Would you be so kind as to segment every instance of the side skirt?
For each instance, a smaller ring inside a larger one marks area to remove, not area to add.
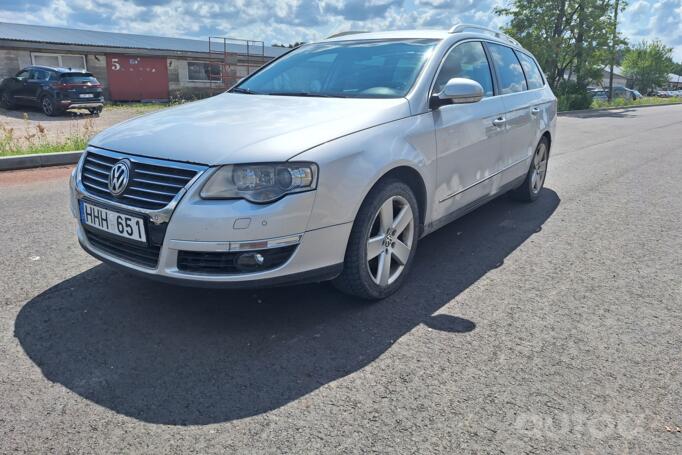
[[[496,198],[520,186],[524,181],[526,177],[526,173],[522,175],[502,186],[496,193],[488,195],[454,211],[432,222],[425,226],[422,236],[423,237],[437,230],[474,210]]]

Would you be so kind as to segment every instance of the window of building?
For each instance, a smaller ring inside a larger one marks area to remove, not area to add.
[[[444,61],[434,87],[434,93],[439,93],[450,79],[455,78],[464,78],[473,80],[479,83],[483,87],[486,98],[494,95],[490,66],[481,42],[466,42],[455,47],[450,52]]]
[[[74,70],[86,70],[86,61],[84,55],[70,54],[59,54],[37,53],[32,53],[32,61],[34,65],[38,65],[54,67],[70,68]]]
[[[220,63],[198,62],[188,62],[188,81],[222,81],[222,69]]]
[[[492,43],[488,43],[492,59],[496,68],[500,86],[500,94],[504,95],[523,91],[527,90],[527,84],[522,67],[516,55],[512,49],[508,47]]]
[[[543,78],[539,69],[537,65],[533,59],[527,55],[520,52],[515,52],[520,61],[526,77],[528,85],[528,89],[531,90],[540,88],[544,86]]]

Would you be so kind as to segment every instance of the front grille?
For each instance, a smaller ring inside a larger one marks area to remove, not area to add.
[[[158,261],[161,247],[152,245],[148,246],[138,245],[117,239],[110,236],[87,229],[85,231],[88,240],[95,249],[126,261],[149,268],[156,268]]]
[[[178,251],[177,266],[178,270],[192,273],[213,274],[227,275],[263,271],[273,269],[283,264],[291,257],[297,246],[297,245],[255,251],[239,252],[214,252]],[[265,260],[261,266],[245,266],[238,264],[237,259],[244,254],[257,254],[261,254]]]
[[[87,189],[92,194],[111,201],[120,202],[133,207],[155,210],[165,208],[173,199],[197,174],[197,170],[184,168],[179,165],[175,166],[169,165],[162,166],[138,161],[133,157],[128,157],[131,162],[131,174],[128,186],[121,196],[115,197],[109,192],[108,185],[109,174],[112,168],[123,156],[119,158],[87,151],[83,165],[81,179],[83,184]]]

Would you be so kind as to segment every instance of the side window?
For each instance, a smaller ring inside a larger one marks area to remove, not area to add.
[[[540,71],[537,65],[533,59],[527,55],[520,52],[516,52],[516,54],[521,63],[523,69],[527,80],[529,90],[537,89],[543,87],[544,85],[543,79]]]
[[[500,93],[501,95],[519,92],[527,90],[527,83],[520,63],[512,49],[508,47],[492,43],[488,43],[492,59],[496,68],[497,73],[500,86]]]
[[[49,78],[49,72],[42,70],[37,70],[37,69],[31,71],[29,79],[32,80],[37,80],[41,81],[46,80]]]
[[[490,66],[481,42],[467,42],[456,46],[452,49],[445,59],[439,73],[434,86],[434,93],[440,92],[449,80],[456,77],[470,79],[479,83],[483,88],[486,97],[491,97],[494,93]]]
[[[29,71],[27,70],[23,70],[16,74],[15,78],[19,79],[24,80],[22,79],[27,79],[29,75]]]

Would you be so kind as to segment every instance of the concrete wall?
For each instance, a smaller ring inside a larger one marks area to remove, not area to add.
[[[230,67],[228,75],[230,81],[225,85],[221,84],[220,81],[193,81],[189,80],[188,62],[209,62],[209,60],[188,58],[184,59],[174,58],[168,58],[169,91],[171,98],[180,98],[185,99],[202,98],[220,93],[227,89],[230,84],[249,74],[249,70],[244,61],[235,59],[229,60]],[[254,65],[251,69],[251,73],[256,69]]]
[[[30,52],[25,50],[5,49],[0,49],[0,79],[14,76],[20,69],[31,64],[31,59]]]
[[[105,55],[91,54],[86,54],[86,66],[88,71],[92,73],[95,77],[102,85],[105,99],[109,99],[109,89],[107,71],[107,60]]]

